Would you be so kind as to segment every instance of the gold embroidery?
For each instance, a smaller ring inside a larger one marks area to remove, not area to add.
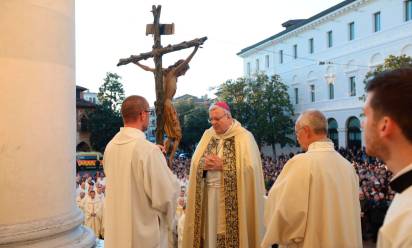
[[[224,179],[225,211],[226,228],[225,243],[225,248],[235,248],[239,247],[239,233],[238,210],[237,187],[236,157],[235,144],[235,138],[231,137],[224,141],[223,150],[223,159],[224,157],[223,165],[224,169],[223,174]]]
[[[238,210],[237,187],[236,157],[235,154],[235,141],[234,136],[225,140],[223,146],[223,161],[224,167],[223,176],[224,186],[226,234],[217,234],[217,248],[235,248],[239,247],[239,233]],[[203,182],[204,156],[217,150],[218,143],[219,141],[214,138],[212,138],[203,154],[196,172],[195,212],[194,234],[193,247],[195,248],[199,248],[203,247],[202,227],[204,219],[202,217],[204,201],[204,189],[202,184]]]
[[[202,186],[203,182],[204,160],[205,155],[217,150],[218,142],[215,138],[212,138],[209,143],[207,147],[199,161],[199,165],[196,172],[196,181],[195,204],[194,228],[194,232],[193,247],[195,248],[199,248],[203,247],[202,228],[202,222],[203,220],[202,215],[203,209],[204,189]]]
[[[224,233],[219,234],[218,232],[217,237],[216,244],[216,248],[225,248],[225,237]]]

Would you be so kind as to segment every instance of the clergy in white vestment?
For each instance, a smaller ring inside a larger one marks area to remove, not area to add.
[[[101,175],[104,173],[100,173],[99,176],[96,181],[98,185],[99,184],[103,186],[105,186],[106,182],[104,175]]]
[[[101,202],[97,197],[96,199],[95,191],[91,189],[89,197],[85,203],[84,209],[85,213],[85,226],[87,226],[94,231],[96,237],[99,237],[101,228],[102,221]]]
[[[121,110],[124,126],[107,145],[104,155],[104,169],[106,176],[105,204],[104,208],[105,248],[112,248],[137,248],[168,247],[168,229],[172,227],[178,194],[180,187],[177,179],[168,167],[164,156],[158,146],[146,140],[144,132],[148,128],[150,111],[148,102],[141,96],[130,96],[124,100]]]
[[[182,212],[178,221],[177,227],[178,241],[178,248],[182,248],[183,246],[183,237],[184,229],[185,215],[185,211],[186,207],[184,206],[183,206]]]
[[[79,208],[84,212],[84,206],[86,197],[84,196],[86,196],[85,192],[82,191],[76,198],[76,203]]]
[[[88,192],[86,188],[86,182],[82,181],[79,185],[80,186],[76,188],[76,196],[79,196],[81,192],[87,193]]]
[[[193,155],[190,172],[186,214],[184,227],[183,248],[190,248],[198,247],[211,248],[220,247],[233,248],[254,248],[259,246],[264,231],[263,222],[263,208],[265,191],[260,152],[252,134],[242,126],[239,122],[232,118],[229,106],[224,102],[217,102],[209,108],[209,117],[212,127],[205,131]]]
[[[185,204],[184,191],[181,190],[178,198],[177,199],[177,204],[174,221],[173,227],[174,228],[169,230],[169,248],[176,248],[178,245],[178,223],[181,216],[183,212],[183,207]]]
[[[361,214],[359,196],[359,180],[353,165],[334,150],[334,144],[327,137],[327,122],[325,116],[317,110],[309,110],[302,113],[296,121],[295,129],[297,140],[305,153],[296,155],[287,162],[268,194],[268,198],[266,202],[264,215],[266,230],[261,247],[266,248],[277,243],[281,247],[330,248],[362,248],[361,227]]]
[[[101,201],[103,201],[105,196],[103,192],[103,186],[101,184],[97,184],[96,191],[97,191],[96,194],[96,198],[97,198]]]
[[[379,230],[377,248],[403,248],[412,247],[412,96],[412,68],[403,68],[385,72],[375,76],[366,85],[367,97],[364,108],[364,118],[363,125],[365,136],[366,152],[371,156],[376,156],[385,162],[388,168],[394,175],[390,183],[390,187],[397,193],[394,198],[387,212],[382,226]]]
[[[91,190],[95,190],[95,183],[92,177],[90,176],[89,176],[86,181],[85,184],[86,182],[85,188],[87,192],[90,192]]]
[[[104,209],[105,201],[104,198],[102,202],[101,200],[101,212],[100,210],[101,216],[101,222],[100,235],[103,240],[104,238],[104,229],[105,231],[104,224]]]

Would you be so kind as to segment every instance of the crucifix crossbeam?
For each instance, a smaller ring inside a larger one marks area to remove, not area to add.
[[[116,65],[118,66],[127,65],[125,64],[133,63],[150,58],[154,57],[157,55],[163,55],[172,52],[192,47],[202,45],[207,39],[207,37],[204,37],[200,38],[194,39],[190,41],[185,41],[178,44],[173,45],[169,45],[165,47],[154,49],[153,51],[139,54],[140,55],[132,55],[128,58],[122,59],[120,59],[118,64]]]

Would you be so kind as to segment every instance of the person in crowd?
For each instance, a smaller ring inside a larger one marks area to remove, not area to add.
[[[98,237],[100,236],[100,231],[102,222],[101,202],[100,200],[96,198],[95,191],[91,189],[89,197],[85,203],[84,209],[85,215],[85,225],[93,230],[97,238]]]
[[[96,186],[97,190],[96,197],[99,199],[97,200],[103,201],[105,196],[103,192],[103,186],[101,184],[97,184],[97,188]]]
[[[83,192],[82,190],[76,198],[76,204],[79,209],[84,213],[85,201],[85,195],[86,195],[84,191]]]

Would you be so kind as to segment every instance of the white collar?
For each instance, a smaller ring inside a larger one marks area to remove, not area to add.
[[[321,151],[319,150],[325,151],[329,151],[334,150],[334,145],[332,141],[328,139],[323,139],[325,140],[321,140],[313,142],[308,146],[308,151]]]
[[[412,170],[412,163],[410,164],[409,165],[405,167],[401,170],[395,175],[393,177],[391,180],[392,181],[402,175],[411,170]]]
[[[140,130],[141,129],[130,127],[122,127],[121,126],[120,131],[125,133],[133,137],[138,137],[146,139],[144,138],[146,138],[145,133]]]

